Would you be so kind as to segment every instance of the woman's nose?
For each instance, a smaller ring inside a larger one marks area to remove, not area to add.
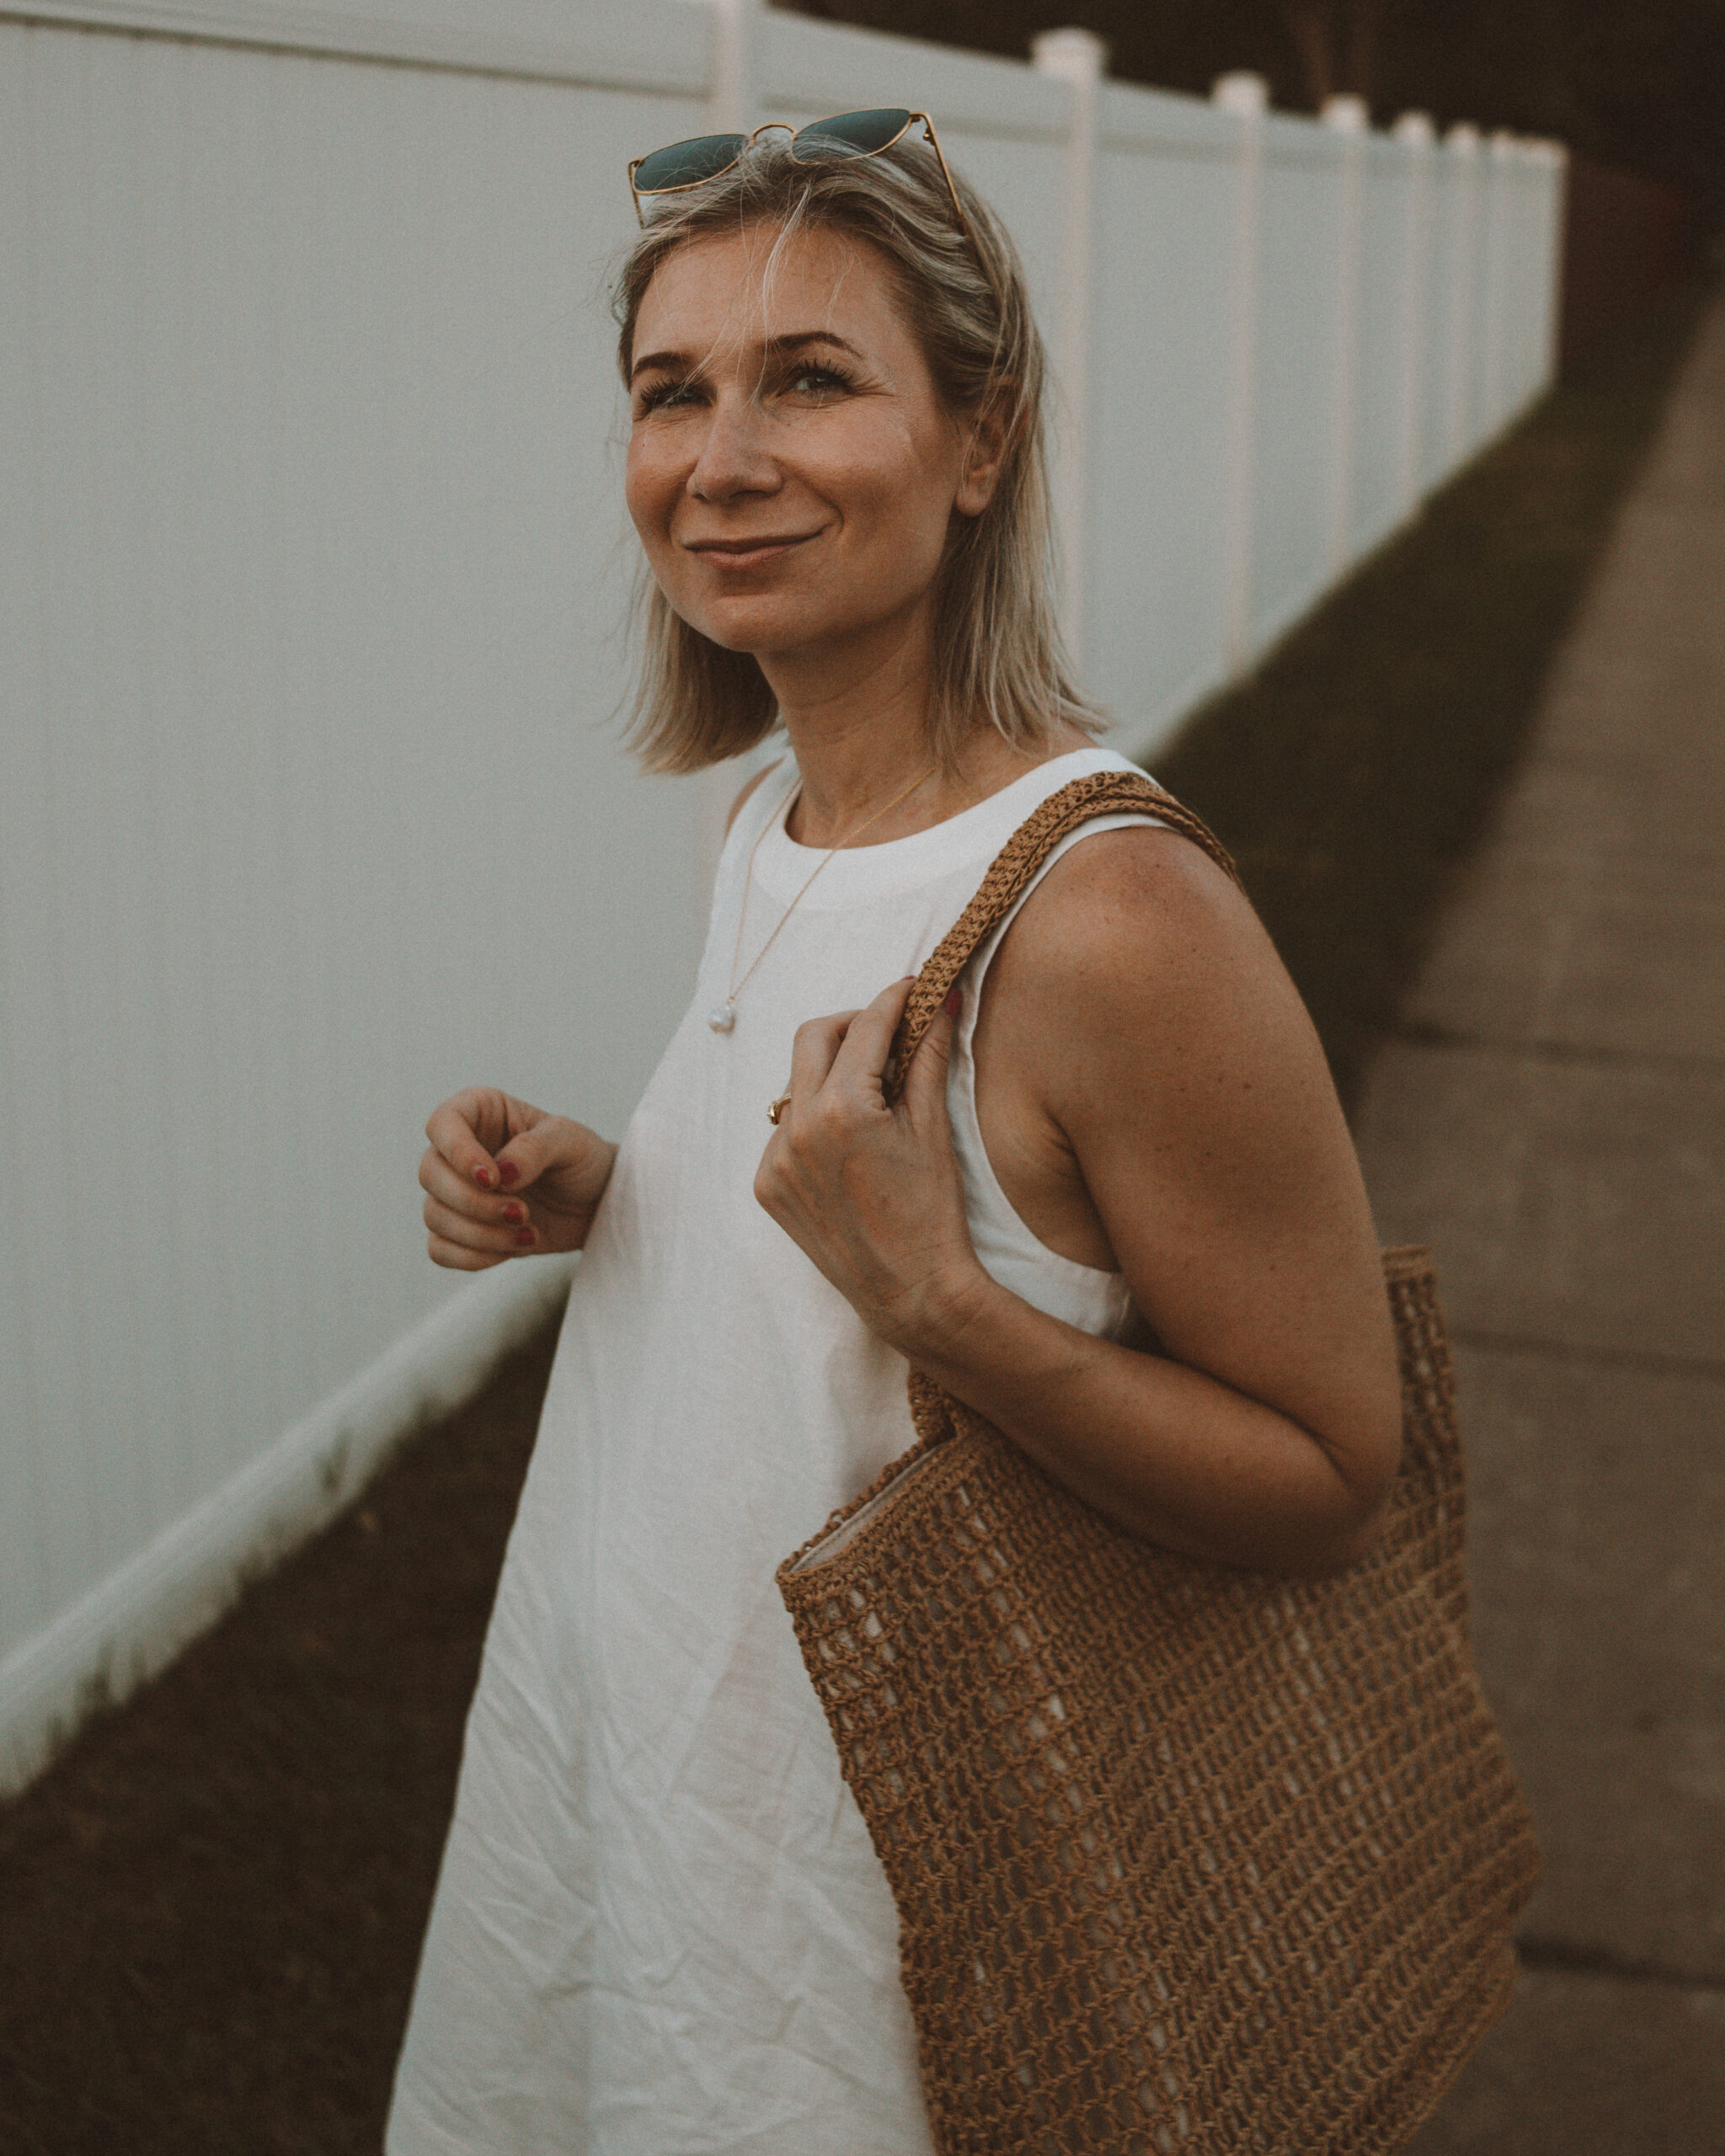
[[[782,481],[766,439],[767,422],[757,400],[751,396],[720,394],[712,407],[705,436],[687,483],[690,493],[703,500],[723,501],[740,494],[772,493]]]

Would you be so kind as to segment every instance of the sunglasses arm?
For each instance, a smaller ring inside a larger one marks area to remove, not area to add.
[[[975,234],[961,203],[957,188],[948,164],[932,119],[925,113],[916,113],[911,115],[911,125],[921,120],[924,126],[928,141],[933,149],[949,191],[954,211],[960,227],[973,250],[980,254]]]

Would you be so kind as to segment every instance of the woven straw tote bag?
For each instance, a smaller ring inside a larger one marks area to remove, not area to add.
[[[1424,1253],[1384,1254],[1404,1386],[1404,1449],[1387,1531],[1369,1556],[1338,1577],[1302,1582],[1207,1565],[1156,1550],[1113,1527],[923,1374],[911,1376],[916,1443],[777,1572],[782,1598],[900,1913],[901,1978],[915,2019],[927,2117],[943,2156],[1375,2156],[1402,2148],[1507,2002],[1516,1970],[1511,1925],[1536,1883],[1538,1845],[1471,1661],[1463,1562],[1463,1477],[1446,1342]],[[960,969],[1065,833],[1097,814],[1146,808],[1233,869],[1199,820],[1137,774],[1100,773],[1058,792],[1017,832],[914,989],[889,1071],[900,1075]]]

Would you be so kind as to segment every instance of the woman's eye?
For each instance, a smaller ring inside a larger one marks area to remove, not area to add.
[[[841,392],[852,386],[849,378],[836,369],[823,365],[809,364],[796,367],[788,377],[786,386],[796,394],[819,396]]]
[[[652,384],[638,392],[638,411],[643,417],[657,410],[687,404],[693,402],[697,394],[696,384],[686,380],[666,380]]]

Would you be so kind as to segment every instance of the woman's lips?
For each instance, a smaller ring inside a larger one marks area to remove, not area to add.
[[[740,570],[759,567],[776,560],[818,535],[814,533],[782,535],[765,535],[757,538],[686,542],[686,550],[698,554],[704,559],[726,570]]]

